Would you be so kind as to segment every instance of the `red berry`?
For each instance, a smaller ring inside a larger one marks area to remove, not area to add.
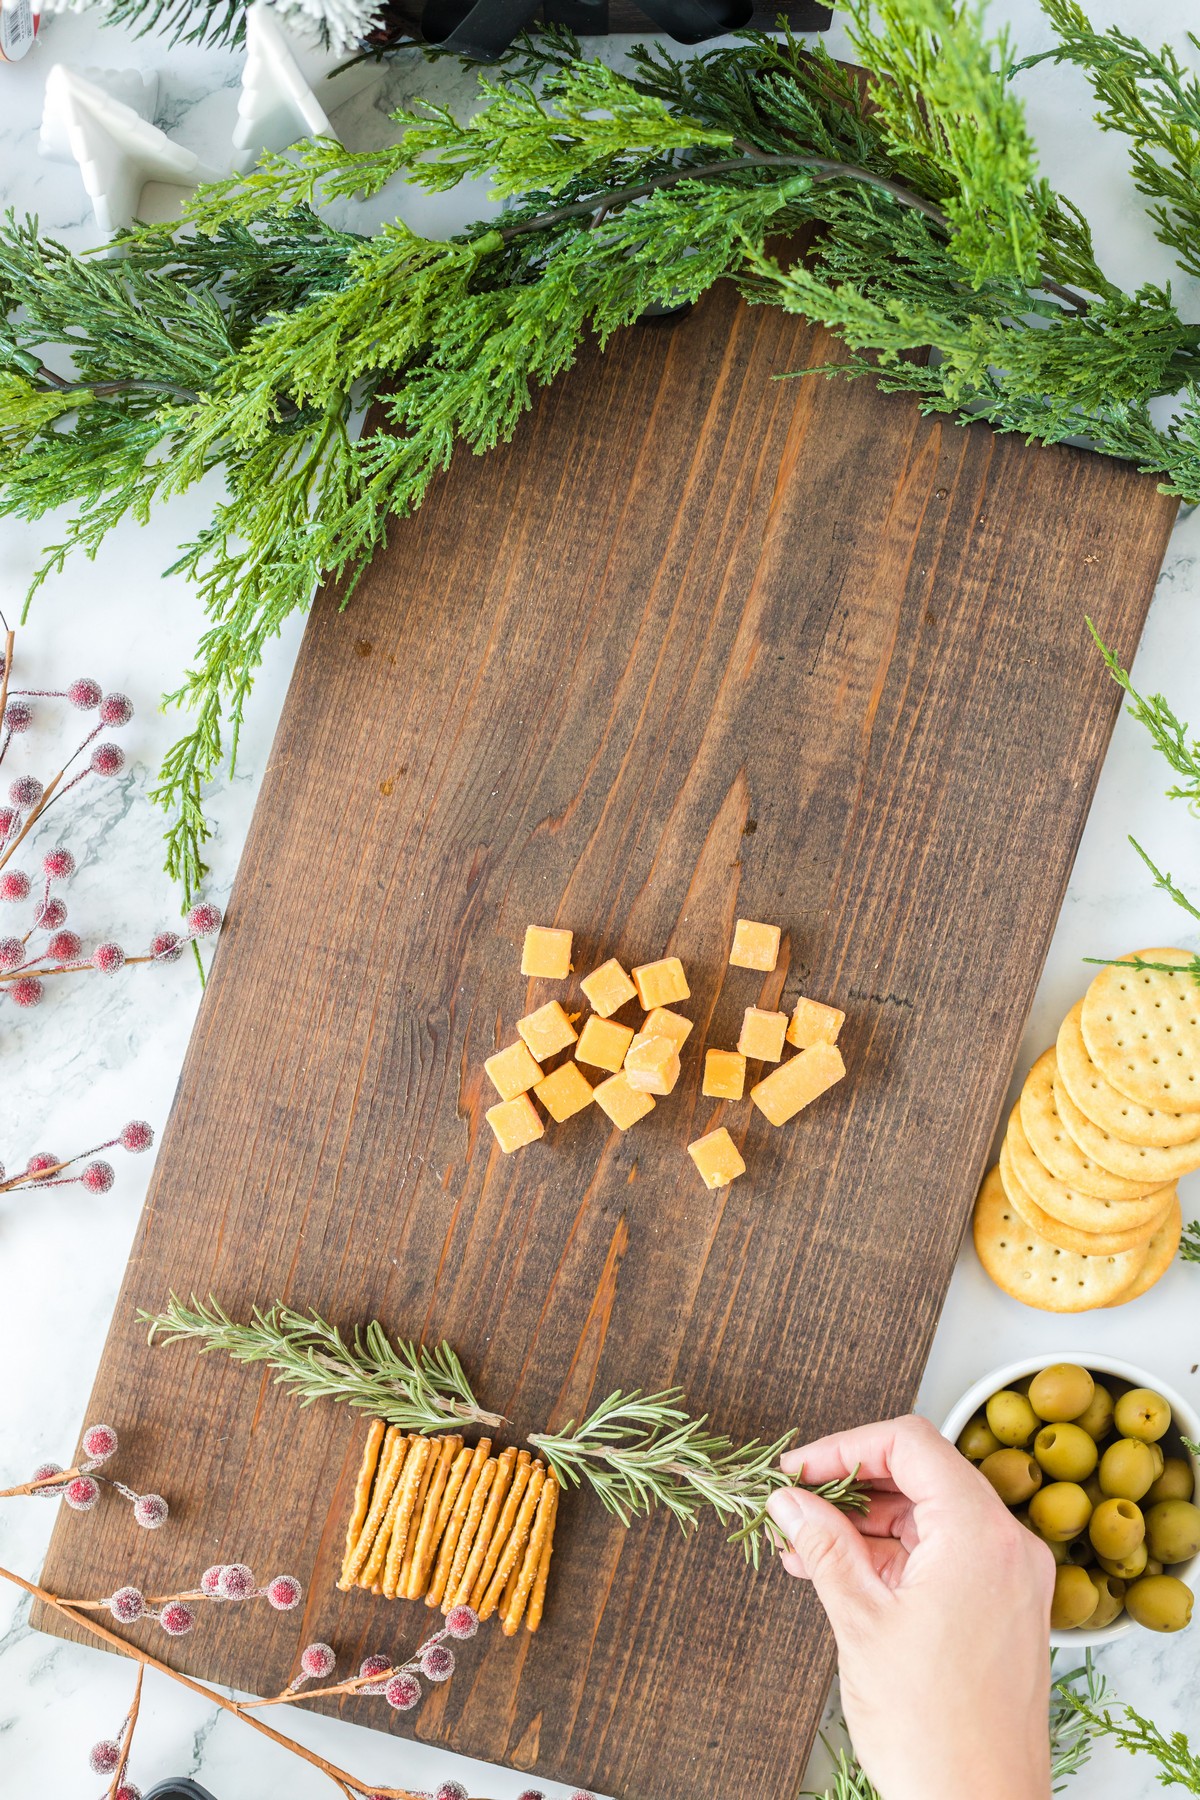
[[[223,1565],[214,1565],[206,1570],[201,1576],[199,1585],[202,1592],[210,1598],[219,1598],[219,1586],[220,1578],[223,1572]]]
[[[109,1459],[118,1449],[118,1438],[114,1429],[106,1424],[96,1424],[87,1428],[82,1437],[82,1448],[86,1457],[95,1462],[101,1462]]]
[[[43,857],[43,871],[50,880],[67,879],[76,871],[76,858],[65,846],[59,846],[46,853]]]
[[[28,897],[30,890],[30,878],[25,872],[17,870],[6,870],[0,876],[0,900],[11,902],[23,901]]]
[[[9,796],[15,807],[22,810],[32,807],[40,800],[44,791],[43,784],[32,776],[26,775],[17,778],[9,784]]]
[[[159,1528],[167,1519],[169,1511],[167,1501],[157,1494],[146,1494],[138,1497],[133,1506],[135,1522],[141,1527],[150,1530]]]
[[[472,1638],[477,1632],[479,1625],[478,1615],[469,1605],[454,1606],[446,1617],[445,1628],[449,1635],[455,1639],[464,1640]]]
[[[114,1800],[142,1800],[142,1792],[136,1785],[129,1783],[124,1783],[117,1790]]]
[[[115,692],[104,696],[100,704],[99,715],[101,723],[108,726],[118,727],[127,723],[133,715],[133,705],[125,695]]]
[[[87,1191],[94,1194],[104,1194],[112,1188],[115,1180],[115,1172],[112,1165],[98,1158],[85,1166],[79,1178]]]
[[[40,1482],[63,1472],[61,1465],[51,1460],[38,1465],[30,1479],[34,1482]],[[46,1487],[40,1491],[44,1494],[57,1494],[62,1490],[55,1488]]]
[[[469,1800],[468,1791],[465,1786],[454,1780],[446,1780],[440,1784],[435,1793],[434,1800]]]
[[[98,946],[92,955],[91,962],[98,971],[107,974],[115,973],[123,967],[126,959],[125,952],[119,944],[110,942]]]
[[[44,930],[51,931],[57,930],[65,921],[68,915],[65,903],[59,898],[45,900],[38,906],[35,923]]]
[[[90,769],[99,775],[109,777],[118,774],[125,765],[125,753],[117,744],[100,744],[95,748],[90,759]]]
[[[100,704],[102,691],[98,683],[88,678],[75,678],[66,691],[67,697],[72,705],[81,710],[92,710]]]
[[[0,806],[0,840],[7,839],[11,832],[17,820],[17,814],[13,809]]]
[[[35,977],[25,976],[8,985],[9,996],[13,1003],[24,1010],[39,1005],[44,996],[44,987],[42,982]]]
[[[99,1775],[111,1775],[116,1771],[120,1764],[122,1754],[120,1745],[112,1740],[102,1740],[94,1744],[89,1754],[89,1765],[92,1771]]]
[[[300,1662],[301,1671],[307,1679],[323,1679],[332,1674],[336,1663],[335,1653],[328,1644],[317,1642],[307,1646],[301,1655]]]
[[[218,931],[222,922],[222,911],[214,904],[206,902],[195,905],[187,914],[187,924],[189,932],[192,936],[209,936]]]
[[[254,1594],[255,1584],[253,1573],[248,1566],[239,1564],[225,1565],[221,1571],[217,1590],[220,1597],[226,1600],[242,1600]]]
[[[33,710],[25,701],[14,700],[9,702],[5,710],[3,724],[11,733],[22,733],[32,724]]]
[[[0,938],[0,969],[10,971],[19,967],[26,959],[25,947],[21,939],[9,935],[9,937]]]
[[[517,1800],[546,1800],[545,1793],[541,1790],[527,1789],[517,1796]]]
[[[62,1159],[52,1152],[39,1152],[30,1157],[26,1166],[26,1173],[36,1178],[59,1165]]]
[[[54,933],[47,945],[47,954],[53,960],[60,963],[68,963],[79,959],[83,948],[82,941],[78,934],[70,930],[62,930]]]
[[[155,935],[150,946],[152,956],[157,961],[176,962],[183,953],[184,941],[179,935],[170,931],[164,931]]]
[[[146,1121],[135,1120],[125,1124],[120,1134],[120,1143],[128,1152],[137,1153],[145,1151],[153,1144],[154,1138],[153,1130]]]
[[[115,1619],[124,1624],[132,1624],[142,1617],[145,1611],[145,1602],[142,1593],[135,1587],[127,1586],[119,1589],[110,1597],[107,1603],[109,1611]]]
[[[299,1603],[302,1597],[302,1586],[293,1576],[284,1574],[274,1577],[265,1590],[269,1604],[276,1610],[287,1611],[294,1609]]]
[[[98,1500],[100,1491],[99,1486],[91,1476],[82,1475],[76,1477],[65,1487],[63,1496],[68,1506],[75,1510],[82,1512],[90,1511]]]
[[[186,1635],[193,1629],[196,1621],[192,1609],[182,1602],[175,1601],[170,1603],[161,1610],[158,1621],[162,1629],[169,1635],[174,1637]]]
[[[421,1697],[421,1689],[419,1681],[411,1673],[401,1672],[391,1678],[387,1683],[385,1689],[385,1699],[392,1708],[399,1711],[407,1711],[416,1706]]]
[[[430,1643],[421,1652],[419,1661],[422,1673],[430,1680],[439,1683],[450,1679],[455,1670],[455,1658],[453,1652],[444,1644]]]
[[[366,1657],[360,1665],[359,1679],[376,1677],[385,1674],[392,1665],[390,1659],[385,1655],[376,1653]],[[387,1684],[383,1682],[372,1680],[359,1691],[371,1695],[383,1693]]]

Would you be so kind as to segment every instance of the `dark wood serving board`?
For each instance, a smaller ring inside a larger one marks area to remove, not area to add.
[[[177,1291],[215,1294],[236,1316],[274,1299],[456,1345],[483,1403],[511,1416],[513,1436],[566,1421],[616,1386],[685,1384],[693,1405],[733,1435],[820,1434],[912,1403],[1120,698],[1084,628],[1085,613],[1124,659],[1133,654],[1175,509],[1152,483],[1115,462],[928,419],[868,385],[772,379],[841,354],[802,321],[720,290],[676,323],[630,330],[538,399],[511,447],[456,464],[372,566],[344,616],[326,591],[310,619],[92,1401],[123,1433],[123,1479],[166,1487],[172,1524],[133,1545],[124,1508],[60,1517],[45,1575],[53,1592],[91,1594],[138,1570],[150,1592],[234,1556],[305,1579],[302,1615],[212,1612],[178,1645],[146,1626],[154,1651],[201,1675],[270,1693],[287,1683],[299,1646],[319,1634],[350,1659],[412,1642],[430,1614],[333,1588],[365,1423],[332,1404],[301,1411],[259,1371],[147,1343],[134,1315]],[[536,1638],[481,1631],[453,1679],[407,1721],[362,1700],[350,1716],[631,1800],[791,1800],[832,1672],[832,1646],[812,1596],[772,1566],[755,1576],[711,1521],[689,1542],[665,1516],[621,1530],[586,1493],[564,1504],[545,1623]],[[677,1094],[624,1137],[593,1108],[511,1159],[494,1151],[482,1062],[546,988],[518,975],[521,936],[528,921],[573,926],[578,967],[680,954],[690,971],[696,1027]],[[699,1096],[700,1048],[734,1042],[743,1006],[803,991],[844,1006],[847,1079],[793,1125],[776,1132],[747,1105],[726,1111],[750,1173],[719,1196],[705,1191],[684,1151],[717,1111]],[[779,972],[766,979],[724,967],[736,914],[785,927]],[[363,1777],[402,1780],[392,1757]]]

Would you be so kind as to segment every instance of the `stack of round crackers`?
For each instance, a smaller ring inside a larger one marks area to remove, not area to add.
[[[1147,950],[1104,968],[1061,1026],[1056,1045],[1037,1059],[1011,1115],[998,1165],[986,1177],[975,1207],[974,1242],[983,1267],[1004,1292],[1032,1307],[1064,1314],[1124,1304],[1146,1292],[1165,1273],[1178,1247],[1182,1225],[1176,1182],[1200,1166],[1200,991],[1193,954],[1173,948]]]

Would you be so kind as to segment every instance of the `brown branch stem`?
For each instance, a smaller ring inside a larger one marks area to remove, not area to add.
[[[351,1678],[343,1682],[319,1688],[305,1689],[295,1686],[290,1686],[277,1696],[238,1703],[241,1712],[297,1701],[304,1702],[320,1697],[337,1694],[356,1695],[365,1687],[377,1684],[385,1684],[397,1674],[416,1671],[417,1663],[415,1658],[403,1665],[394,1666],[376,1675]]]
[[[139,1664],[137,1672],[134,1694],[130,1709],[121,1731],[121,1756],[108,1790],[106,1800],[114,1800],[125,1780],[134,1732],[139,1716],[145,1668]]]
[[[0,1491],[0,1499],[35,1496],[47,1490],[64,1486],[85,1472],[77,1466],[57,1474],[22,1484]]]
[[[66,770],[64,765],[52,779],[45,789],[15,838],[0,853],[0,870],[6,865],[47,807]]]

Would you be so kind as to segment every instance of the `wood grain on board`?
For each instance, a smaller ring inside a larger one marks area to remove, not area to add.
[[[142,1627],[154,1650],[192,1672],[266,1693],[283,1688],[304,1642],[325,1637],[344,1659],[409,1645],[432,1617],[422,1607],[333,1590],[365,1422],[332,1404],[302,1411],[257,1370],[146,1343],[134,1313],[195,1289],[241,1315],[278,1297],[349,1326],[377,1315],[393,1332],[455,1344],[485,1405],[510,1415],[512,1437],[576,1417],[613,1387],[677,1383],[733,1437],[830,1430],[907,1407],[913,1399],[1120,698],[1086,634],[1085,613],[1124,659],[1134,651],[1175,506],[1116,462],[934,421],[868,385],[773,379],[841,353],[802,321],[719,290],[677,323],[629,330],[538,398],[512,445],[482,460],[461,454],[415,519],[396,527],[344,614],[325,591],[308,627],[89,1412],[119,1427],[124,1480],[166,1487],[172,1524],[134,1543],[124,1507],[59,1518],[45,1577],[53,1592],[101,1595],[116,1576],[160,1592],[222,1557],[303,1577],[301,1613],[212,1609],[180,1644]],[[754,1575],[711,1520],[690,1542],[663,1516],[622,1531],[587,1493],[565,1499],[544,1627],[535,1638],[485,1629],[461,1653],[459,1673],[407,1720],[365,1699],[348,1716],[632,1800],[791,1800],[832,1671],[831,1641],[812,1597],[771,1565]],[[592,1108],[510,1159],[492,1144],[483,1062],[530,1006],[560,991],[519,976],[521,937],[529,921],[573,927],[577,968],[678,954],[688,967],[696,1025],[676,1094],[625,1136]],[[706,1192],[684,1150],[721,1112],[698,1093],[703,1045],[733,1043],[743,1007],[803,992],[845,1007],[847,1079],[792,1125],[775,1131],[746,1104],[724,1110],[750,1171],[723,1194]],[[737,914],[783,925],[781,964],[768,978],[725,966]],[[403,1780],[403,1758],[382,1745],[364,1779]]]

